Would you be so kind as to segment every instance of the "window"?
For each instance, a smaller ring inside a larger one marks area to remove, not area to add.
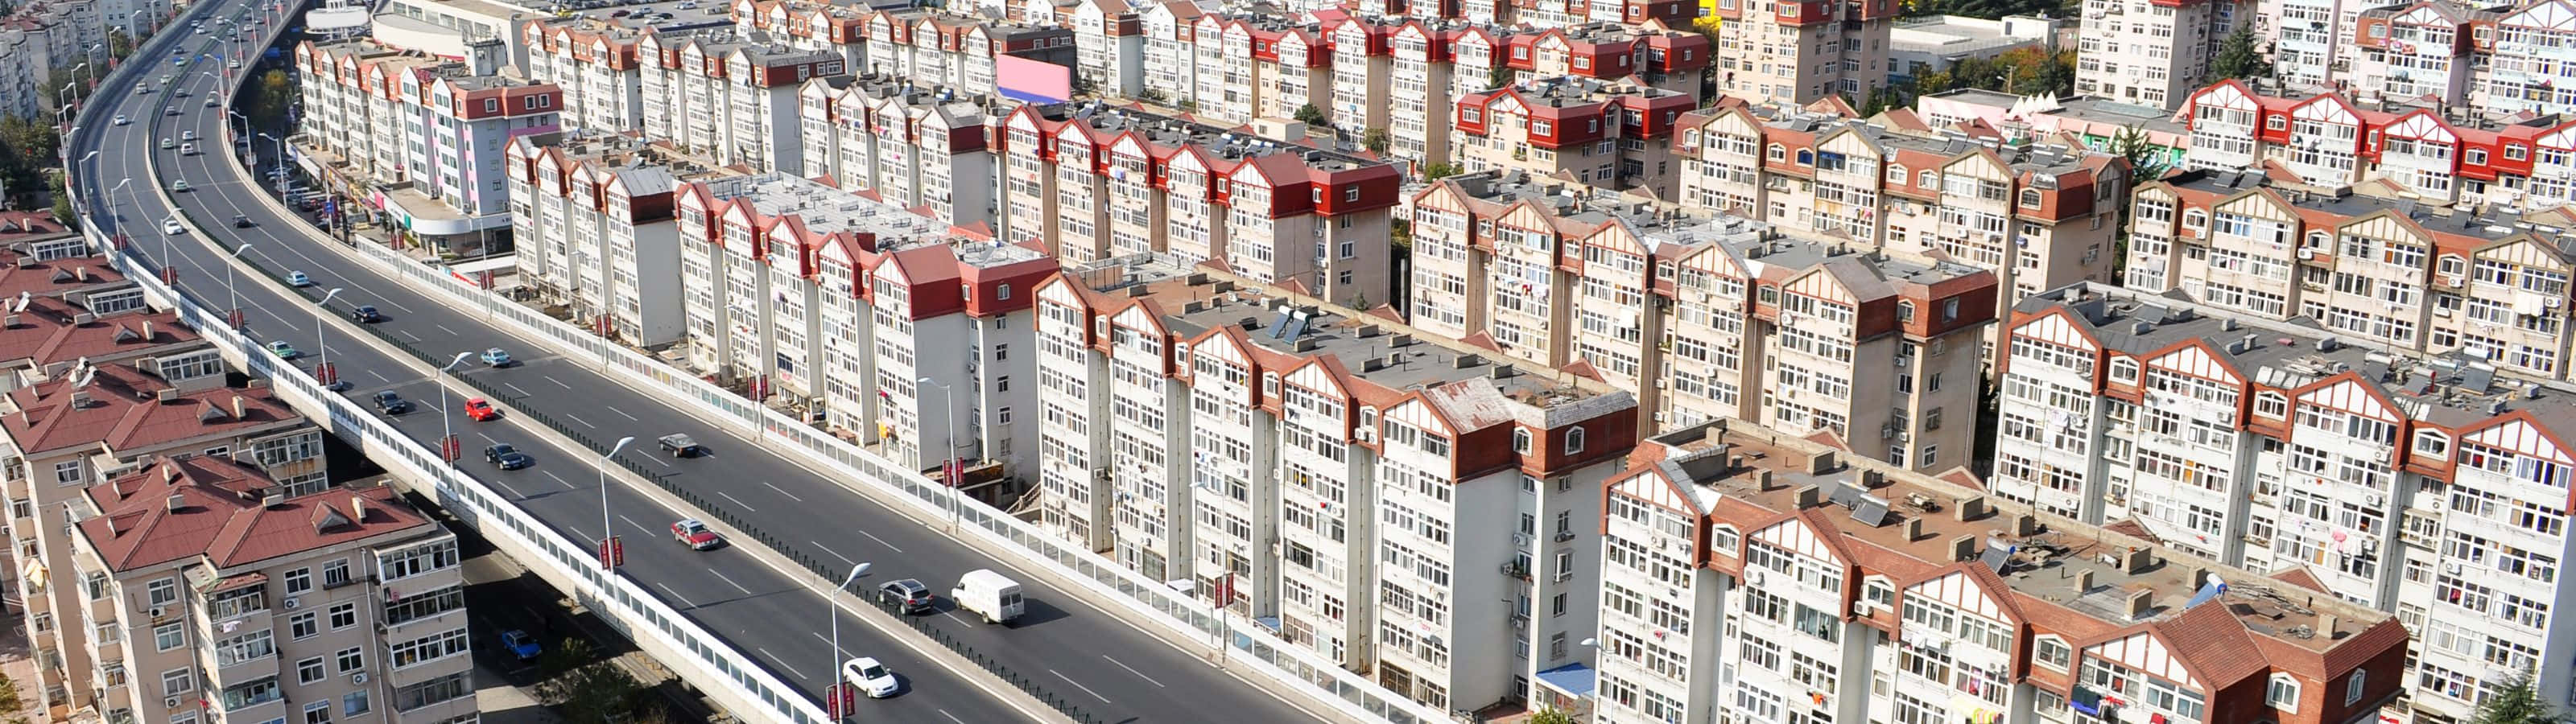
[[[1006,283],[997,285],[996,292],[996,298],[1000,300],[1007,300],[1011,298],[1012,294],[1012,286]]]
[[[185,628],[182,623],[172,622],[155,626],[153,632],[156,650],[163,652],[171,651],[186,645],[186,639]]]
[[[330,712],[333,705],[330,701],[324,700],[305,705],[303,720],[304,724],[329,724],[331,717]]]
[[[2274,674],[2270,677],[2267,689],[2266,701],[2268,705],[2285,713],[2295,713],[2298,709],[2300,687],[2298,681],[2287,674]]]
[[[1586,444],[1586,429],[1579,427],[1567,430],[1563,451],[1567,454],[1574,454],[1582,452]]]
[[[175,696],[193,690],[195,686],[195,677],[192,669],[184,667],[164,672],[161,676],[162,689],[165,696]]]
[[[310,568],[299,568],[287,572],[284,576],[284,594],[293,595],[309,592],[312,588],[312,580]]]
[[[177,583],[175,578],[163,578],[151,581],[147,585],[148,605],[155,607],[166,606],[176,603],[178,599]]]
[[[1513,435],[1513,448],[1516,453],[1524,455],[1529,454],[1532,448],[1532,435],[1526,428],[1515,428]]]
[[[309,638],[317,634],[319,630],[316,621],[316,614],[310,613],[294,615],[290,620],[290,629],[292,638],[297,639]]]
[[[343,710],[344,715],[353,717],[368,712],[371,707],[368,690],[360,689],[351,692],[342,698]]]
[[[301,660],[297,664],[297,672],[299,683],[308,684],[320,681],[328,676],[323,658],[318,656]]]
[[[333,606],[330,610],[330,620],[331,628],[335,630],[348,628],[357,624],[357,602],[344,602]]]
[[[335,658],[336,670],[341,673],[351,673],[364,668],[364,655],[362,649],[354,647],[339,651]]]
[[[350,567],[347,560],[343,559],[326,562],[323,567],[323,585],[327,588],[345,585],[351,582]]]
[[[2357,704],[2365,694],[2367,669],[2356,669],[2346,680],[2345,705],[2350,706]]]
[[[2034,661],[2042,666],[2059,671],[2067,671],[2071,656],[2071,647],[2061,638],[2054,636],[2040,636],[2034,638]]]

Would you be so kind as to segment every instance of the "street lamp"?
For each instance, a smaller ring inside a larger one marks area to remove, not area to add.
[[[453,434],[449,411],[447,386],[442,381],[437,379],[438,375],[452,370],[473,356],[474,352],[459,352],[449,364],[436,370],[433,374],[433,381],[440,391],[441,398],[440,409],[442,420],[443,437],[441,442],[442,454],[448,453],[447,446],[451,444],[458,444],[458,449],[449,458],[450,467],[454,468],[454,458],[461,457],[461,443],[456,442]]]
[[[283,198],[286,193],[284,169],[288,161],[285,153],[284,140],[266,133],[262,132],[256,135],[260,138],[269,140],[276,145],[277,150],[274,162],[277,166],[280,173],[276,174],[276,184],[279,195]]]
[[[837,632],[838,611],[835,599],[859,578],[865,575],[872,567],[872,563],[863,562],[855,564],[846,578],[839,582],[833,593],[824,597],[827,616],[830,620],[832,654],[826,670],[836,677],[843,660]],[[846,693],[838,688],[840,681],[826,679],[833,682],[826,690],[833,699],[830,703],[830,710],[836,720],[847,717],[841,702]]]
[[[1591,691],[1585,693],[1587,711],[1585,721],[1590,722],[1600,722],[1599,699],[1599,658],[1595,656],[1593,674],[1595,683]],[[1599,645],[1598,639],[1589,637],[1578,642],[1583,647],[1597,649]]]
[[[934,386],[942,390],[944,427],[947,447],[942,459],[942,484],[948,488],[952,527],[956,523],[959,515],[957,498],[961,495],[951,463],[957,454],[957,447],[955,443],[955,414],[952,391],[949,385],[937,382],[926,376],[917,377],[918,384]]]
[[[600,489],[603,536],[600,541],[602,566],[609,574],[614,575],[614,569],[610,565],[613,559],[611,555],[610,546],[614,537],[610,522],[608,488],[605,482],[606,469],[609,463],[620,451],[634,440],[634,436],[626,436],[619,439],[610,450],[600,457],[598,465],[598,484]]]
[[[234,264],[226,264],[227,289],[230,313],[233,325],[237,331],[242,325],[241,310],[234,284]],[[231,256],[237,260],[241,258],[243,254],[254,247],[250,244],[244,244],[237,247],[231,252]]]
[[[314,308],[314,318],[316,325],[316,345],[318,358],[315,368],[317,372],[329,369],[327,343],[324,334],[323,312],[329,303],[344,288],[334,288],[327,291],[324,297],[317,302]],[[349,385],[335,374],[330,374],[331,379],[325,387],[335,392],[347,389]],[[228,277],[230,265],[228,264]]]
[[[241,121],[242,131],[234,134],[233,138],[240,139],[250,134],[250,123],[247,117],[228,105],[224,108],[229,117]],[[231,126],[228,122],[228,132]]]

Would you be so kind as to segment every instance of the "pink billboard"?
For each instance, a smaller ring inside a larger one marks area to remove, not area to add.
[[[1029,103],[1057,103],[1069,100],[1072,93],[1072,70],[1065,66],[1008,55],[996,55],[995,60],[996,84],[998,92],[1005,97]]]

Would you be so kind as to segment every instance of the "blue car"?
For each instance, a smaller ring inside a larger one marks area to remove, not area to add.
[[[503,647],[521,661],[532,661],[542,654],[542,647],[532,636],[521,630],[514,629],[503,632],[500,637]]]
[[[188,59],[184,57],[173,58],[172,65],[183,67],[188,64]]]
[[[491,348],[481,353],[480,360],[492,367],[507,367],[514,363],[511,357],[505,350],[499,348]]]

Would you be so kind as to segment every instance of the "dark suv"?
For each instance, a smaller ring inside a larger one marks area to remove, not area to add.
[[[879,587],[881,601],[890,606],[897,606],[902,613],[913,614],[933,612],[935,599],[929,589],[921,582],[915,579],[906,578],[885,583]]]
[[[373,394],[372,401],[375,407],[380,413],[387,415],[398,415],[410,412],[413,408],[412,402],[400,397],[395,391],[385,390]]]

